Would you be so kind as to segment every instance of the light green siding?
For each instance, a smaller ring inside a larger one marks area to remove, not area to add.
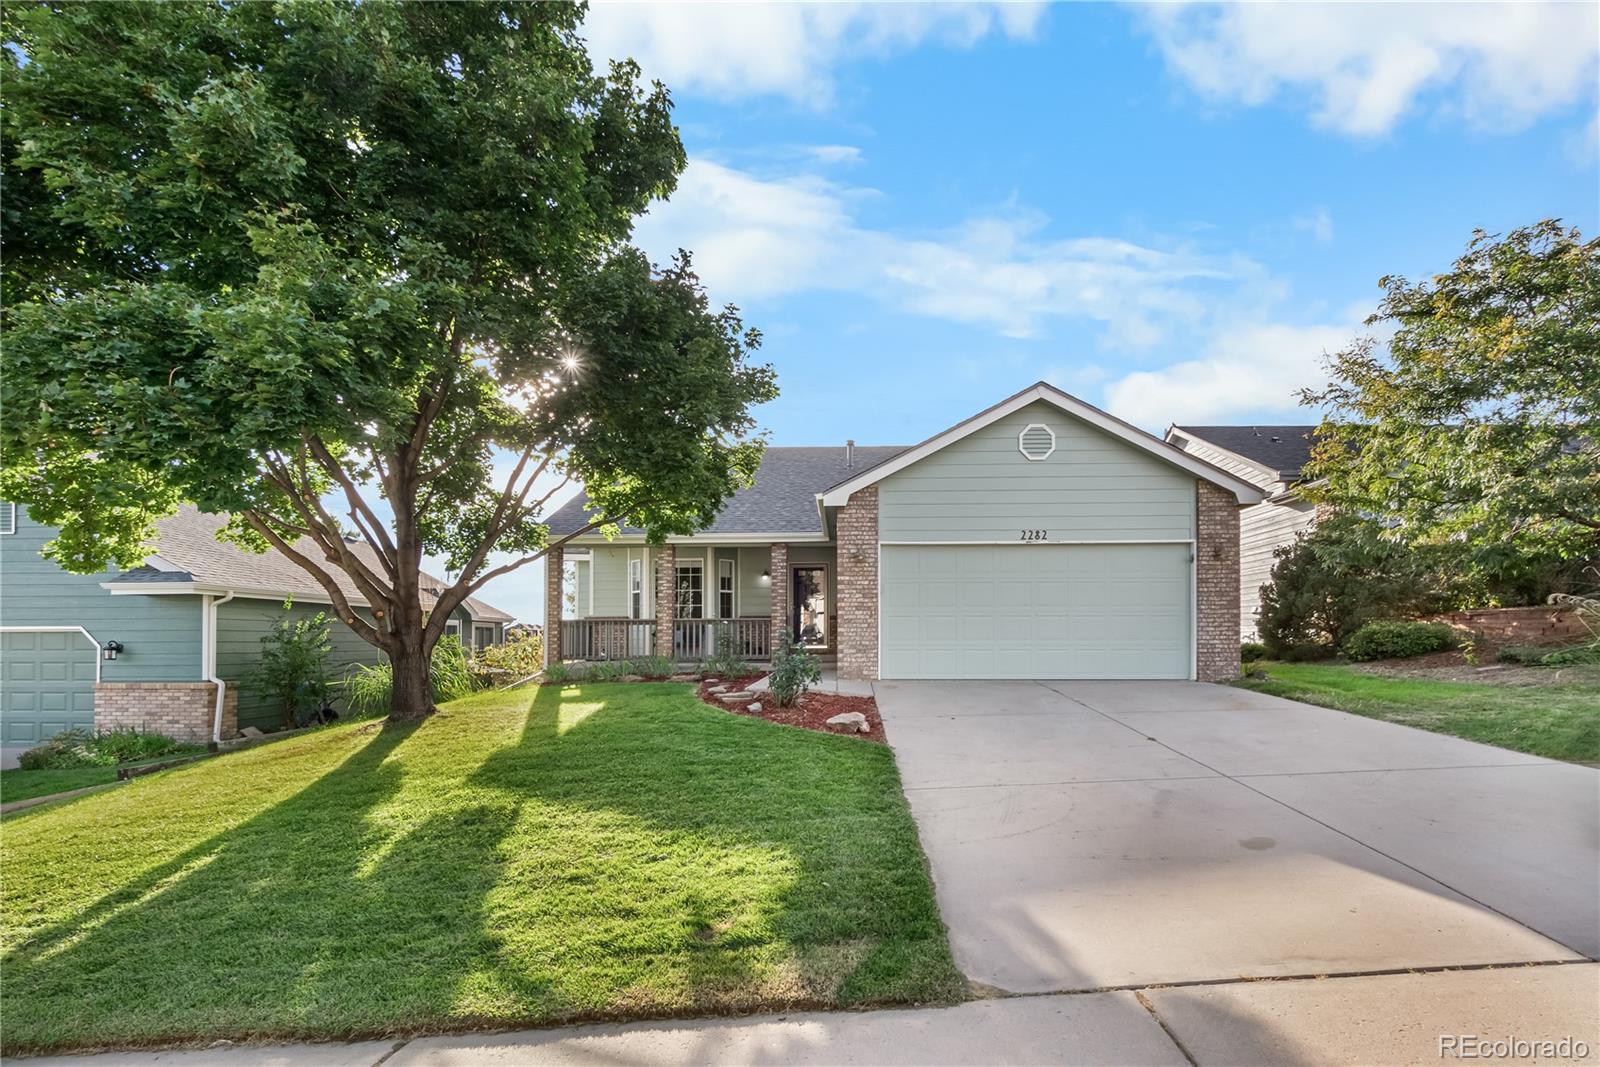
[[[590,583],[589,576],[592,563],[587,560],[579,560],[574,563],[573,586],[574,603],[573,608],[573,618],[585,618],[593,615],[590,593]]]
[[[230,685],[236,686],[261,655],[261,638],[269,632],[274,621],[283,616],[285,611],[282,601],[237,598],[217,606],[217,675]],[[336,680],[346,677],[352,665],[377,663],[383,655],[335,618],[329,635],[334,649],[328,660],[330,677]],[[240,687],[238,725],[269,729],[281,726],[281,712],[260,695]],[[288,610],[289,615],[298,620],[323,612],[332,613],[328,605],[295,602]],[[340,700],[334,699],[335,706],[342,706]]]
[[[1186,679],[1192,677],[1190,548],[1186,545],[1037,545],[1010,546],[886,545],[881,549],[881,677],[886,678]]]
[[[1020,541],[1023,530],[1044,530],[1046,541],[1185,540],[1193,538],[1195,478],[1051,406],[1040,402],[1007,416],[879,482],[879,529],[882,542]],[[1055,452],[1042,461],[1029,461],[1018,449],[1018,433],[1030,423],[1042,423],[1055,432]]]
[[[54,529],[33,522],[19,505],[15,534],[0,535],[0,626],[84,626],[101,644],[116,639],[126,647],[117,660],[102,663],[104,682],[159,681],[195,681],[200,679],[201,611],[198,595],[112,596],[99,585],[118,576],[115,569],[92,575],[72,575],[39,555],[40,548],[55,535]]]
[[[613,545],[592,548],[593,557],[592,594],[593,600],[588,613],[595,617],[625,617],[627,613],[627,560],[629,550],[627,546]]]
[[[739,614],[743,617],[764,617],[770,615],[771,601],[771,580],[762,581],[762,572],[769,572],[771,555],[768,546],[741,547],[736,550],[738,565],[737,573]]]

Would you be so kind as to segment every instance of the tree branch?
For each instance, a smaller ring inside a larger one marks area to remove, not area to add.
[[[390,651],[390,643],[385,635],[356,615],[343,591],[332,577],[307,556],[290,545],[254,509],[243,513],[246,522],[259,533],[276,549],[311,575],[324,590],[344,623],[367,642],[385,651]]]

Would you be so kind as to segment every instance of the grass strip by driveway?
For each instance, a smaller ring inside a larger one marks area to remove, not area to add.
[[[9,803],[116,781],[117,768],[113,766],[65,769],[61,770],[24,770],[16,769],[0,772],[0,803]]]
[[[1585,684],[1529,686],[1505,686],[1386,677],[1361,672],[1340,664],[1298,664],[1267,662],[1256,664],[1268,674],[1265,680],[1245,679],[1235,683],[1249,689],[1554,759],[1587,762],[1600,761],[1600,686]]]
[[[593,684],[468,697],[413,728],[352,724],[176,769],[114,790],[7,818],[3,843],[5,882],[1,906],[6,1052],[225,1038],[323,1038],[779,1007],[954,1000],[962,995],[918,841],[888,748],[731,715],[700,704],[683,684]]]

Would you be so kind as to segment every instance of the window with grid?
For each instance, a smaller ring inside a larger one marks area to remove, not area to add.
[[[629,578],[629,614],[632,619],[643,619],[644,594],[643,579],[644,564],[642,559],[630,559],[628,564]]]
[[[676,613],[678,618],[689,619],[700,619],[704,617],[704,593],[702,564],[698,562],[678,564],[676,570]]]
[[[725,619],[735,618],[736,613],[735,576],[735,564],[733,560],[718,560],[718,617]]]

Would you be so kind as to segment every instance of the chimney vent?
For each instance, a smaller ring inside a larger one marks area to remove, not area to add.
[[[846,465],[847,469],[853,469],[853,460],[855,443],[853,439],[847,439],[845,448],[846,454]]]

